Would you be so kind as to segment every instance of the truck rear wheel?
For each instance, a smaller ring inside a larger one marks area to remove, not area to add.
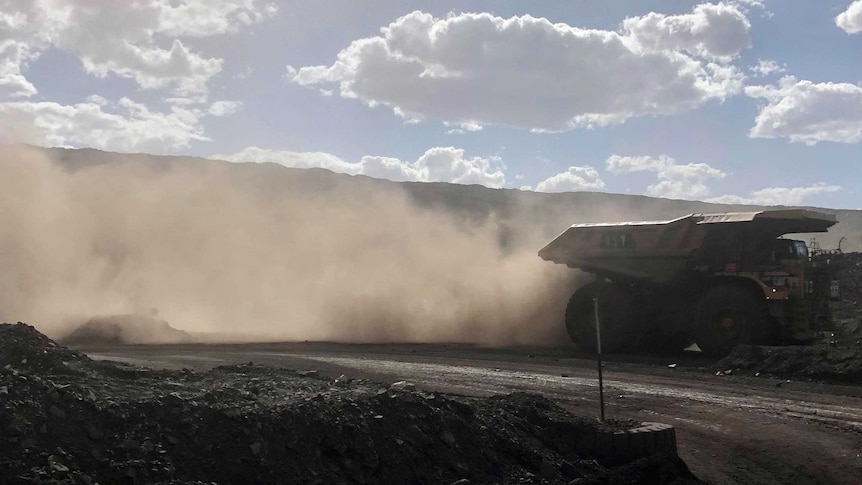
[[[594,298],[599,298],[599,316],[601,321],[602,351],[610,353],[624,352],[635,350],[642,339],[638,338],[638,302],[634,292],[625,287],[604,282],[597,282],[586,285],[575,292],[570,299],[566,311],[566,327],[571,340],[583,351],[593,353],[597,351],[595,324]]]
[[[699,348],[707,355],[722,356],[729,354],[737,344],[756,344],[761,342],[768,331],[765,307],[753,291],[741,286],[718,286],[710,289],[700,298],[695,309],[695,339]]]
[[[594,306],[593,299],[597,296],[601,283],[590,283],[578,289],[571,297],[566,308],[565,319],[567,333],[572,341],[580,350],[593,353],[597,351],[594,320]]]
[[[661,351],[671,353],[680,352],[695,343],[695,338],[691,328],[693,305],[690,299],[676,294],[670,301],[671,306],[668,308],[662,308],[663,312],[659,318],[660,326],[657,333],[661,336],[662,342],[656,345],[656,348]]]

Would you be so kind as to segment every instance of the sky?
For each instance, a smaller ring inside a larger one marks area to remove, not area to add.
[[[273,162],[294,167],[315,167],[394,180],[442,181],[547,192],[597,191],[716,202],[862,208],[862,145],[862,0],[729,0],[715,3],[674,0],[417,1],[401,0],[135,0],[0,0],[0,141],[64,147],[88,147],[118,152],[200,156],[239,162]]]

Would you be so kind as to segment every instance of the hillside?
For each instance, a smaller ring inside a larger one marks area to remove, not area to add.
[[[37,321],[39,330],[58,340],[95,317],[117,315],[157,315],[173,328],[191,334],[220,335],[219,340],[322,340],[344,342],[461,342],[494,345],[559,345],[568,341],[561,321],[567,299],[584,281],[584,274],[545,262],[536,255],[540,248],[574,222],[672,219],[689,213],[758,209],[751,207],[589,192],[553,194],[442,183],[399,183],[314,169],[295,169],[273,164],[237,164],[200,158],[118,154],[94,150],[1,146],[0,151],[0,252],[0,321]],[[836,248],[841,238],[844,251],[862,249],[862,212],[838,209],[839,224],[829,233],[816,235],[823,248]],[[134,341],[174,339],[168,335],[132,336]]]
[[[99,165],[121,163],[142,164],[161,170],[179,166],[202,167],[216,165],[229,172],[237,183],[251,190],[276,193],[281,191],[324,192],[349,185],[359,191],[403,189],[419,207],[440,209],[479,220],[495,215],[509,231],[508,235],[525,241],[538,239],[532,232],[538,229],[542,239],[552,238],[572,223],[582,222],[671,219],[690,213],[761,210],[768,206],[714,204],[697,201],[664,199],[647,196],[590,192],[574,192],[554,194],[508,189],[493,189],[477,185],[464,185],[447,183],[399,182],[335,173],[325,169],[310,169],[290,168],[275,164],[238,164],[201,158],[114,153],[91,149],[39,148],[44,153],[72,171]],[[827,234],[815,235],[823,248],[837,248],[840,238],[847,237],[840,247],[845,251],[862,251],[862,211],[857,210],[805,207],[835,214],[840,223]],[[528,224],[531,234],[527,234],[520,223]]]

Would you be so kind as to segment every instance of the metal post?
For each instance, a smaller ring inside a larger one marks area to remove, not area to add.
[[[599,382],[600,402],[600,411],[601,421],[605,421],[605,410],[603,392],[602,356],[601,339],[599,313],[598,297],[593,299],[594,305],[594,309],[596,329],[597,351],[597,361]]]

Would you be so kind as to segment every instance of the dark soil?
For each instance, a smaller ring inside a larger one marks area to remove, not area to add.
[[[862,346],[828,345],[774,347],[739,345],[727,356],[714,365],[714,371],[733,370],[746,370],[748,374],[755,373],[773,376],[855,384],[862,382]]]
[[[444,483],[556,484],[569,483],[698,483],[678,457],[657,455],[618,467],[603,467],[592,457],[575,453],[578,440],[600,428],[621,429],[637,424],[629,421],[600,423],[593,419],[574,416],[540,395],[521,393],[482,399],[416,391],[407,383],[388,385],[362,380],[324,378],[313,372],[271,368],[251,364],[221,367],[200,374],[190,371],[158,371],[105,362],[97,362],[54,343],[30,326],[2,324],[0,332],[0,483],[90,484],[95,483],[346,483]]]

